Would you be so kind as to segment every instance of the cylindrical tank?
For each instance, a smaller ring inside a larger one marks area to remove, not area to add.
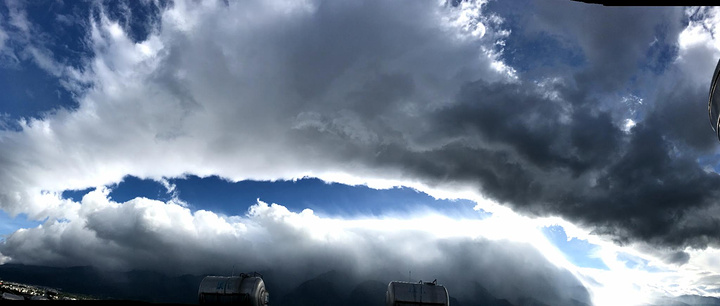
[[[392,306],[411,305],[418,306],[422,305],[445,306],[449,306],[449,296],[446,288],[442,285],[438,285],[436,281],[432,282],[418,282],[418,283],[394,281],[389,283],[386,295],[386,306]]]
[[[266,290],[262,276],[257,273],[250,275],[244,273],[237,276],[206,276],[200,284],[198,294],[199,304],[228,304],[248,306],[263,306],[268,304],[269,300],[269,294]]]
[[[716,93],[716,88],[718,84],[718,79],[720,75],[720,60],[719,60],[712,78],[709,93],[708,111],[709,115],[710,121],[711,126],[716,133],[719,141],[720,139],[720,95]]]

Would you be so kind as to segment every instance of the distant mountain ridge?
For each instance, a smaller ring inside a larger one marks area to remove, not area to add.
[[[652,306],[720,306],[720,298],[711,297],[707,297],[692,295],[683,295],[676,297],[667,297],[660,300],[656,303],[650,305]]]
[[[102,299],[131,300],[155,303],[168,303],[197,304],[197,293],[199,285],[204,276],[194,275],[169,276],[158,272],[146,271],[106,272],[87,266],[62,268],[12,264],[0,265],[0,279],[9,281],[53,288],[69,293],[90,295]],[[353,281],[349,273],[332,270],[310,278],[288,290],[281,290],[267,276],[271,305],[292,306],[338,305],[351,306],[384,306],[386,289],[389,281],[371,279],[367,280]],[[460,292],[458,288],[449,288],[451,306],[543,306],[547,305],[531,297],[524,297],[512,303],[505,299],[497,298],[478,282],[472,282]],[[673,298],[667,298],[654,305],[720,305],[720,299],[711,297],[689,296],[681,296]],[[587,306],[588,304],[573,300],[571,306]]]
[[[204,276],[193,275],[169,276],[156,272],[144,271],[106,272],[90,267],[75,267],[63,268],[10,264],[0,265],[0,279],[41,286],[56,288],[69,293],[86,294],[102,299],[134,300],[159,303],[173,303],[196,304],[198,286]],[[320,305],[374,306],[385,306],[385,294],[388,283],[376,280],[366,280],[356,283],[348,281],[353,278],[347,273],[332,270],[306,280],[288,292],[280,292],[273,283],[267,283],[273,305],[301,306]],[[505,300],[496,299],[483,287],[476,283],[472,299],[459,300],[451,296],[451,304],[458,306],[478,305],[501,306],[514,306]]]
[[[111,299],[134,300],[150,302],[175,303],[197,303],[197,292],[203,276],[185,275],[174,277],[168,276],[161,273],[149,271],[106,272],[87,266],[63,268],[12,264],[0,265],[0,279],[22,283],[59,289],[64,292],[89,295],[102,299]]]

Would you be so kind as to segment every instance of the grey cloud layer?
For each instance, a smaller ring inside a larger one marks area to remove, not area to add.
[[[122,204],[109,201],[106,193],[96,190],[83,198],[82,205],[92,207],[82,212],[83,218],[70,221],[49,221],[40,227],[16,232],[0,245],[0,252],[23,263],[62,266],[91,265],[106,269],[151,269],[173,274],[198,273],[224,273],[235,264],[237,269],[270,272],[274,275],[272,287],[287,291],[315,275],[334,270],[349,274],[351,278],[343,281],[350,284],[355,281],[405,279],[407,270],[412,270],[413,276],[422,279],[439,279],[460,299],[471,293],[473,283],[480,283],[495,295],[516,302],[525,296],[553,305],[570,304],[572,299],[589,303],[589,294],[571,273],[552,264],[529,245],[504,241],[494,241],[460,235],[440,239],[429,229],[383,229],[364,226],[348,226],[343,222],[358,222],[319,218],[309,211],[294,213],[279,205],[260,202],[252,206],[246,216],[222,217],[206,211],[193,212],[176,204],[138,198]],[[391,226],[393,221],[387,220],[383,224]]]
[[[330,178],[332,173],[347,173],[356,177],[418,182],[435,188],[469,184],[485,195],[526,214],[558,215],[622,242],[643,241],[665,247],[718,245],[717,215],[702,213],[716,209],[718,175],[703,170],[695,159],[712,151],[713,134],[707,130],[703,110],[706,85],[689,82],[698,78],[673,64],[662,74],[632,73],[633,64],[644,57],[657,27],[663,27],[664,16],[683,17],[674,7],[659,15],[652,11],[610,9],[576,4],[556,10],[538,10],[538,30],[571,29],[580,22],[589,30],[581,34],[568,30],[562,36],[581,49],[588,64],[573,74],[549,71],[546,79],[530,79],[501,68],[497,40],[512,37],[487,10],[479,17],[483,38],[473,37],[462,18],[475,11],[415,1],[400,2],[370,1],[359,3],[335,1],[232,3],[228,6],[198,5],[179,1],[163,15],[161,30],[139,46],[106,20],[95,25],[89,39],[97,54],[78,81],[92,80],[94,86],[84,91],[76,111],[63,111],[25,123],[23,132],[0,131],[0,204],[4,210],[33,216],[87,221],[52,224],[57,231],[91,236],[111,244],[97,252],[126,254],[136,266],[144,266],[143,257],[128,250],[167,243],[134,218],[132,203],[91,215],[82,213],[85,205],[59,199],[59,191],[118,182],[124,175],[155,178],[214,174],[233,179],[276,179],[315,175]],[[635,76],[647,85],[643,120],[626,133],[621,122],[623,111],[606,107],[625,94],[605,91],[622,87]],[[41,231],[37,239],[9,239],[3,246],[3,254],[11,256],[39,241],[62,251],[61,236]],[[616,23],[585,22],[582,14],[599,14]],[[676,40],[678,26],[671,23],[667,43]],[[212,256],[216,246],[207,246],[204,256]],[[128,222],[107,222],[118,214]],[[37,260],[52,262],[53,251]],[[621,42],[614,41],[617,31],[623,32]],[[682,255],[669,260],[682,261]]]
[[[578,4],[548,8],[537,3],[537,14],[526,23],[537,31],[550,31],[582,49],[586,63],[564,81],[539,86],[521,77],[518,82],[467,81],[451,97],[451,103],[424,110],[415,118],[405,114],[392,116],[392,122],[384,126],[376,122],[378,116],[363,116],[367,105],[351,105],[349,112],[354,112],[378,140],[370,145],[331,129],[332,125],[325,124],[303,139],[302,144],[318,139],[329,148],[341,148],[340,159],[360,160],[363,165],[396,170],[406,177],[421,177],[430,185],[459,181],[474,184],[485,194],[523,212],[539,215],[559,215],[593,229],[595,233],[609,235],[621,243],[641,241],[666,247],[717,245],[719,232],[717,216],[697,213],[715,207],[720,179],[716,173],[705,171],[697,161],[699,157],[711,153],[715,146],[705,121],[706,82],[698,83],[695,71],[685,71],[681,65],[695,66],[697,61],[706,60],[709,67],[715,60],[707,57],[687,58],[673,66],[672,59],[653,54],[653,48],[677,49],[676,42],[684,21],[681,8],[638,9],[605,8]],[[640,122],[626,134],[617,108],[625,108],[619,96],[624,92],[645,92],[645,105],[639,110],[621,110],[620,114]],[[644,69],[648,66],[669,66],[664,69]],[[566,74],[560,71],[547,77]]]

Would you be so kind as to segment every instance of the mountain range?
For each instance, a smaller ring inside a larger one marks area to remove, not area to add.
[[[119,300],[158,303],[197,304],[198,287],[205,275],[190,275],[170,276],[162,273],[149,271],[107,272],[89,266],[69,267],[49,267],[13,264],[0,265],[0,279],[8,281],[47,287],[70,293],[88,295],[105,300]],[[271,279],[278,279],[276,274],[270,272],[266,273],[266,285],[270,295],[271,305],[300,306],[333,305],[356,306],[385,306],[385,294],[389,280],[379,280],[373,279],[357,281],[346,272],[332,270],[310,277],[293,288],[285,289],[277,286]],[[453,288],[448,288],[450,295],[450,305],[458,306],[548,306],[532,297],[523,297],[512,303],[506,299],[496,297],[478,282],[472,282],[459,292]],[[688,296],[663,299],[657,305],[720,305],[720,299],[710,297]],[[573,300],[571,306],[587,306],[588,304]]]

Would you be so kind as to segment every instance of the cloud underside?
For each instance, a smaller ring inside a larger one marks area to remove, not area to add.
[[[680,7],[651,10],[610,8],[573,3],[534,3],[504,22],[501,15],[515,9],[467,2],[457,7],[417,1],[367,1],[363,2],[267,1],[239,3],[187,3],[180,1],[163,10],[157,28],[143,41],[132,41],[126,28],[100,14],[88,28],[87,42],[95,51],[83,69],[66,68],[57,74],[78,91],[78,107],[19,122],[22,131],[0,131],[0,204],[5,211],[43,218],[70,220],[14,234],[4,243],[2,253],[19,261],[24,250],[48,249],[48,257],[36,257],[53,263],[57,249],[59,262],[94,260],[72,252],[64,235],[86,237],[108,261],[98,265],[162,266],[164,261],[152,253],[165,242],[177,258],[167,263],[183,263],[183,256],[229,256],[222,239],[242,242],[252,240],[250,229],[226,237],[222,232],[200,232],[192,244],[199,248],[191,253],[171,241],[181,234],[162,235],[164,227],[152,228],[136,219],[139,202],[111,205],[90,214],[89,204],[60,199],[60,191],[111,184],[129,175],[159,180],[186,175],[217,175],[232,180],[273,180],[312,176],[340,182],[349,177],[362,181],[383,180],[452,191],[469,189],[529,216],[558,216],[620,243],[640,242],[672,250],[718,246],[718,175],[697,162],[714,151],[714,139],[705,121],[707,87],[717,50],[712,44],[692,41],[678,44],[696,25]],[[582,55],[581,62],[516,70],[507,65],[510,51],[501,47],[542,33],[562,47]],[[428,241],[440,255],[451,256],[461,243]],[[389,244],[366,241],[363,235],[369,254],[380,254]],[[306,260],[327,259],[325,255],[308,251]],[[326,256],[338,256],[350,251],[339,248]],[[276,240],[284,237],[268,228],[264,230]],[[159,205],[164,214],[180,208]],[[511,24],[520,24],[523,30],[506,31]],[[669,261],[688,261],[681,253]],[[147,254],[132,253],[131,249],[148,249]],[[257,249],[252,260],[263,263]],[[342,245],[358,253],[358,246]]]
[[[17,231],[0,246],[0,252],[27,264],[62,266],[90,265],[112,270],[140,269],[160,271],[174,275],[187,274],[225,274],[232,266],[238,271],[260,271],[280,275],[272,285],[283,290],[290,290],[309,278],[331,270],[349,274],[348,283],[370,279],[382,281],[407,280],[409,270],[414,279],[438,279],[454,291],[453,296],[460,297],[470,294],[473,284],[481,284],[496,295],[514,302],[530,297],[548,304],[569,304],[573,299],[589,303],[589,294],[573,275],[549,262],[535,249],[527,244],[481,238],[459,233],[446,237],[438,236],[434,224],[421,220],[386,219],[348,220],[317,217],[310,209],[296,214],[277,204],[270,205],[261,201],[251,206],[247,215],[226,217],[202,210],[194,212],[177,204],[139,198],[123,203],[117,203],[107,199],[108,189],[92,191],[82,199],[82,206],[93,208],[81,211],[82,218],[76,220],[50,221],[36,228]]]

